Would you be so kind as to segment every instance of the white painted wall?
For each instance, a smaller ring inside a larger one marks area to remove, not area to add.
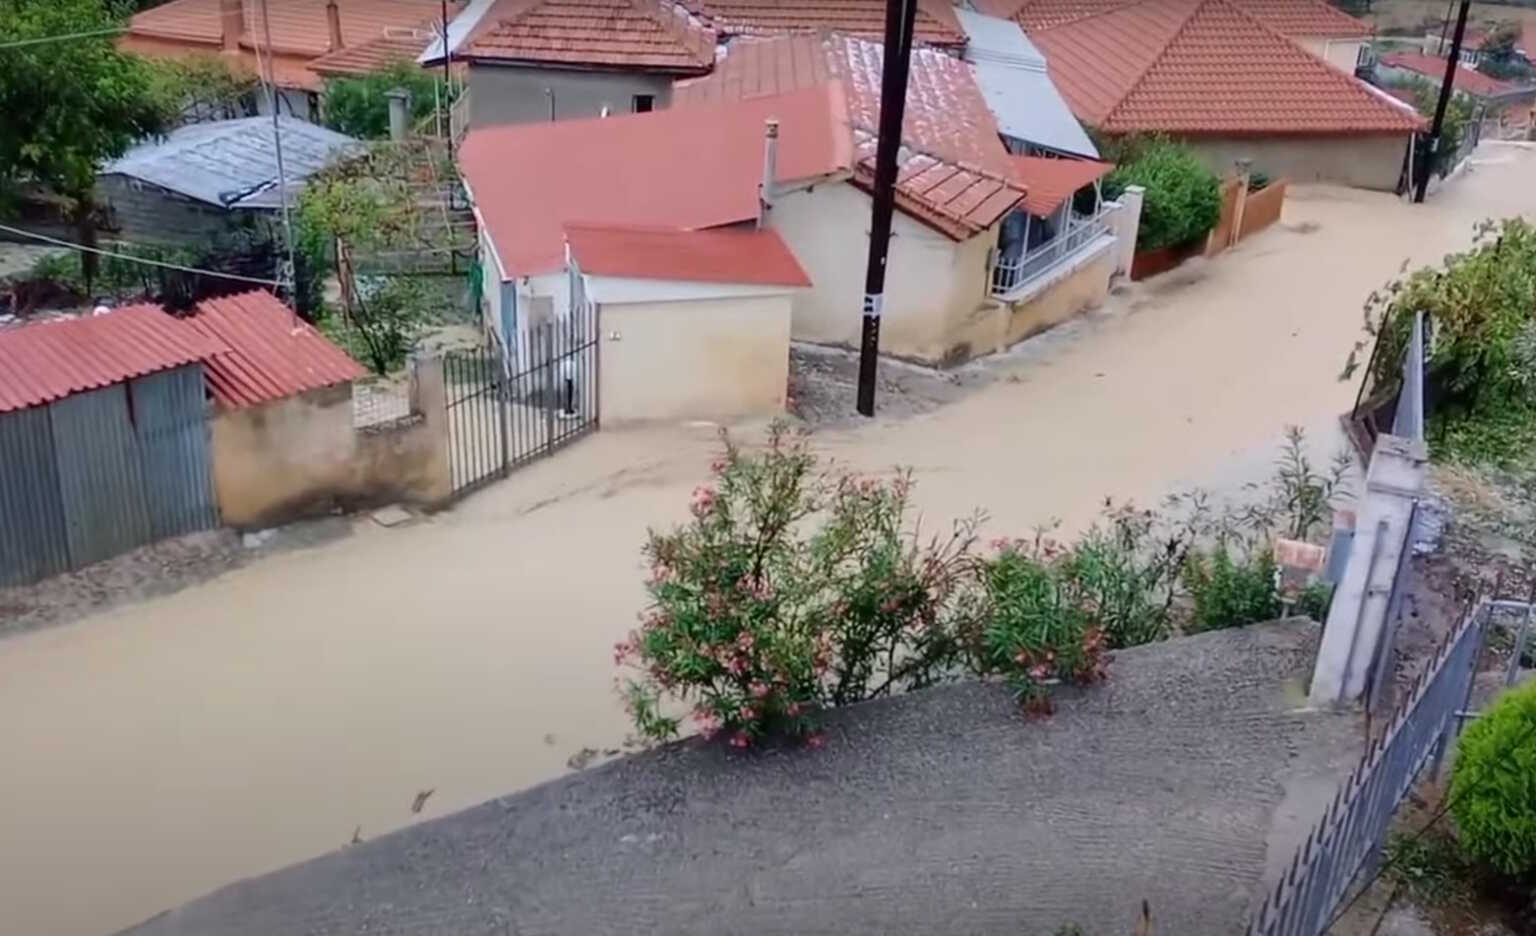
[[[1302,37],[1295,40],[1307,50],[1342,72],[1353,75],[1366,42],[1362,39],[1344,39],[1320,37]]]
[[[970,345],[976,340],[977,316],[985,313],[988,248],[997,242],[995,228],[960,244],[898,211],[895,216],[889,252],[881,344],[884,353],[932,362],[994,350]],[[777,197],[769,224],[781,234],[809,275],[814,287],[795,297],[792,335],[798,340],[854,347],[859,341],[869,236],[870,198],[848,182],[835,182]]]
[[[599,304],[599,413],[602,425],[703,419],[723,421],[776,414],[783,411],[788,380],[791,296],[782,292],[777,295],[746,295]]]

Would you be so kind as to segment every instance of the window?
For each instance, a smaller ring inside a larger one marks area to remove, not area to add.
[[[632,112],[637,113],[642,113],[654,111],[654,95],[646,94],[638,94],[633,96],[632,101]]]

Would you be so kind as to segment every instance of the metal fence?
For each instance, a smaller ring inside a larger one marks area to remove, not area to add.
[[[1355,402],[1346,420],[1347,435],[1367,462],[1376,439],[1381,433],[1391,433],[1423,441],[1425,420],[1433,406],[1433,389],[1428,370],[1433,338],[1433,321],[1426,313],[1418,312],[1415,319],[1401,366],[1389,371],[1380,365],[1380,358],[1388,344],[1388,332],[1384,329],[1378,334],[1363,373]],[[1385,379],[1378,374],[1390,374]]]
[[[1118,208],[1107,207],[1100,214],[1071,228],[1065,233],[1017,258],[1000,257],[992,272],[991,294],[998,297],[1004,297],[1025,286],[1030,282],[1069,260],[1077,253],[1103,236],[1112,233],[1112,219]]]
[[[194,364],[0,415],[0,540],[0,585],[24,584],[108,558],[156,540],[216,526],[219,521],[211,477],[202,370]]]
[[[529,328],[515,347],[504,347],[491,335],[482,349],[448,352],[444,357],[450,463],[455,494],[468,493],[524,464],[550,454],[598,427],[598,356],[595,312],[577,297],[579,313]]]
[[[1413,684],[1406,700],[1376,737],[1296,853],[1274,889],[1256,911],[1248,929],[1249,936],[1320,936],[1326,929],[1363,868],[1382,848],[1394,813],[1428,763],[1438,763],[1458,729],[1471,692],[1491,603],[1480,603],[1441,644]]]

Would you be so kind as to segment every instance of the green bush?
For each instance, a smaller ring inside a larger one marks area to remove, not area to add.
[[[1116,149],[1121,164],[1106,177],[1104,188],[1107,197],[1117,197],[1128,185],[1140,185],[1145,189],[1137,245],[1140,251],[1192,243],[1204,237],[1218,222],[1221,209],[1220,183],[1216,176],[1202,164],[1189,148],[1161,136],[1122,141]]]
[[[1468,854],[1506,875],[1525,880],[1536,879],[1536,683],[1530,683],[1502,695],[1482,716],[1470,724],[1460,739],[1449,795],[1462,846]]]
[[[363,139],[386,139],[389,135],[388,92],[401,88],[410,94],[410,117],[413,125],[431,115],[438,102],[438,73],[426,71],[411,61],[398,61],[381,70],[353,78],[327,79],[322,104],[322,112],[327,126],[340,132]]]
[[[1193,608],[1187,630],[1197,632],[1234,627],[1274,619],[1280,614],[1281,606],[1275,586],[1276,564],[1271,550],[1266,546],[1247,556],[1234,557],[1226,544],[1219,544],[1206,552],[1192,551],[1183,567],[1184,582],[1190,594]]]

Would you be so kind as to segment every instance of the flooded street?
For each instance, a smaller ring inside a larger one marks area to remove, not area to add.
[[[352,537],[263,559],[188,590],[0,641],[0,930],[28,935],[102,936],[240,877],[251,876],[560,775],[577,752],[618,747],[627,728],[612,688],[611,644],[629,628],[644,599],[639,549],[647,526],[679,521],[716,445],[712,429],[702,426],[602,432],[433,518],[389,530],[359,519]],[[1336,417],[1352,403],[1356,386],[1335,380],[1360,324],[1361,301],[1409,259],[1423,263],[1466,245],[1479,218],[1536,212],[1536,151],[1486,146],[1474,171],[1424,207],[1382,195],[1341,189],[1293,189],[1282,223],[1226,255],[1117,294],[1105,308],[991,364],[1010,374],[931,414],[817,434],[821,449],[867,471],[904,463],[917,469],[917,500],[932,522],[985,507],[993,533],[1019,534],[1055,516],[1074,526],[1089,521],[1106,495],[1147,500],[1189,484],[1229,490],[1266,475],[1285,424],[1303,424],[1322,459],[1341,442]]]

